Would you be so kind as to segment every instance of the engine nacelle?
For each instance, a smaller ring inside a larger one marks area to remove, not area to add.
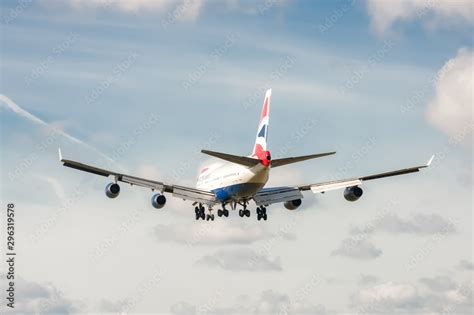
[[[163,195],[158,193],[152,196],[152,206],[157,209],[160,209],[164,207],[166,203],[166,197]]]
[[[352,202],[357,201],[363,194],[363,189],[357,186],[353,186],[351,187],[347,187],[344,191],[344,197],[347,201],[351,201]]]
[[[115,198],[119,195],[120,191],[120,186],[116,183],[109,183],[106,187],[105,192],[107,197],[111,198]]]
[[[293,210],[297,209],[302,203],[302,201],[301,199],[298,199],[294,200],[288,201],[284,203],[284,207],[289,210]]]

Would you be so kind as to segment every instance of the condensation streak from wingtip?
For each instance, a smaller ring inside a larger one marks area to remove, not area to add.
[[[75,143],[82,145],[95,152],[105,159],[110,162],[115,163],[115,160],[105,154],[98,149],[73,136],[72,136],[65,132],[56,128],[52,127],[50,124],[39,118],[22,108],[8,97],[0,93],[0,103],[4,103],[8,109],[9,109],[20,116],[34,123],[50,128],[54,128],[56,131],[67,139]]]

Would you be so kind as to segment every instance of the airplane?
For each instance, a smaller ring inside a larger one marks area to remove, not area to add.
[[[358,200],[363,194],[363,189],[359,186],[366,181],[399,175],[417,172],[430,166],[434,156],[431,157],[427,164],[408,168],[365,176],[304,185],[265,188],[271,169],[294,163],[332,155],[337,152],[328,152],[302,156],[273,159],[267,145],[270,110],[270,105],[272,90],[267,89],[258,126],[256,138],[252,153],[247,156],[242,156],[206,150],[200,152],[222,160],[222,162],[214,163],[201,169],[195,188],[182,186],[128,175],[104,169],[63,158],[59,148],[59,160],[67,167],[115,179],[105,187],[106,196],[110,198],[116,198],[120,192],[119,182],[151,189],[154,193],[151,200],[152,206],[157,209],[163,208],[167,201],[165,194],[193,202],[196,220],[214,221],[213,207],[220,206],[216,214],[220,217],[229,217],[229,211],[225,206],[230,206],[232,210],[236,210],[237,206],[241,206],[239,217],[250,217],[250,211],[247,207],[252,199],[257,206],[256,211],[258,221],[267,219],[267,207],[272,204],[282,203],[287,210],[294,210],[301,206],[303,197],[302,192],[311,190],[314,194],[340,189],[344,189],[343,195],[346,200],[353,202]]]

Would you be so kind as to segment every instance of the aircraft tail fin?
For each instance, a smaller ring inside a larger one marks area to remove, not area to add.
[[[266,92],[262,108],[262,112],[260,118],[254,147],[252,152],[252,156],[259,156],[265,151],[267,151],[267,144],[268,130],[270,110],[270,105],[272,89],[268,89]]]

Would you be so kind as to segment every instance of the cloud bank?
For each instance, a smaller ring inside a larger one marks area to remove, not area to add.
[[[282,271],[280,257],[271,258],[263,254],[259,254],[253,250],[248,248],[237,248],[239,249],[223,250],[219,250],[212,254],[204,256],[196,262],[196,264],[212,268],[219,268],[232,271]]]
[[[372,28],[380,35],[387,33],[397,21],[406,21],[418,19],[422,19],[426,20],[434,27],[441,25],[451,25],[465,23],[470,24],[474,24],[474,14],[473,5],[471,0],[458,0],[454,1],[444,0],[433,1],[421,0],[407,0],[391,1],[367,0],[366,3],[368,13],[371,19]]]
[[[449,136],[456,142],[472,145],[473,113],[473,107],[474,101],[472,89],[474,85],[473,72],[474,74],[474,51],[464,48],[460,48],[455,58],[448,60],[444,66],[439,71],[437,76],[438,80],[435,84],[435,95],[433,100],[429,103],[427,111],[427,118],[431,123]]]
[[[332,252],[332,255],[341,256],[355,259],[366,260],[374,259],[378,257],[382,254],[382,250],[378,248],[372,243],[367,239],[345,238],[341,243],[337,249]]]
[[[237,297],[233,305],[229,307],[221,307],[213,303],[209,305],[200,305],[199,307],[183,301],[180,301],[174,304],[171,308],[171,314],[224,314],[310,314],[314,315],[323,314],[327,314],[326,308],[321,305],[314,305],[306,303],[293,303],[289,295],[271,290],[265,290],[256,298],[246,295],[242,295]]]
[[[175,223],[167,225],[159,224],[154,229],[154,234],[157,240],[161,242],[173,242],[183,244],[190,246],[201,245],[239,244],[250,244],[255,242],[273,236],[260,225],[246,225],[241,222],[238,223],[234,222],[230,223],[225,221],[220,221],[212,223],[196,221],[186,225]]]
[[[384,232],[394,234],[407,234],[428,235],[432,235],[440,233],[445,234],[452,234],[457,231],[453,222],[442,217],[436,214],[428,214],[418,213],[407,219],[401,217],[396,214],[392,214],[386,215],[371,224],[368,224],[364,226],[358,226],[352,227],[350,233],[353,235],[359,235],[372,234],[378,232]]]
[[[15,302],[15,308],[13,309],[6,307],[3,308],[7,314],[70,314],[75,313],[84,308],[84,303],[81,301],[74,301],[64,296],[63,292],[59,290],[51,284],[41,284],[34,282],[27,281],[21,277],[17,277],[15,284],[15,294],[17,298]]]

